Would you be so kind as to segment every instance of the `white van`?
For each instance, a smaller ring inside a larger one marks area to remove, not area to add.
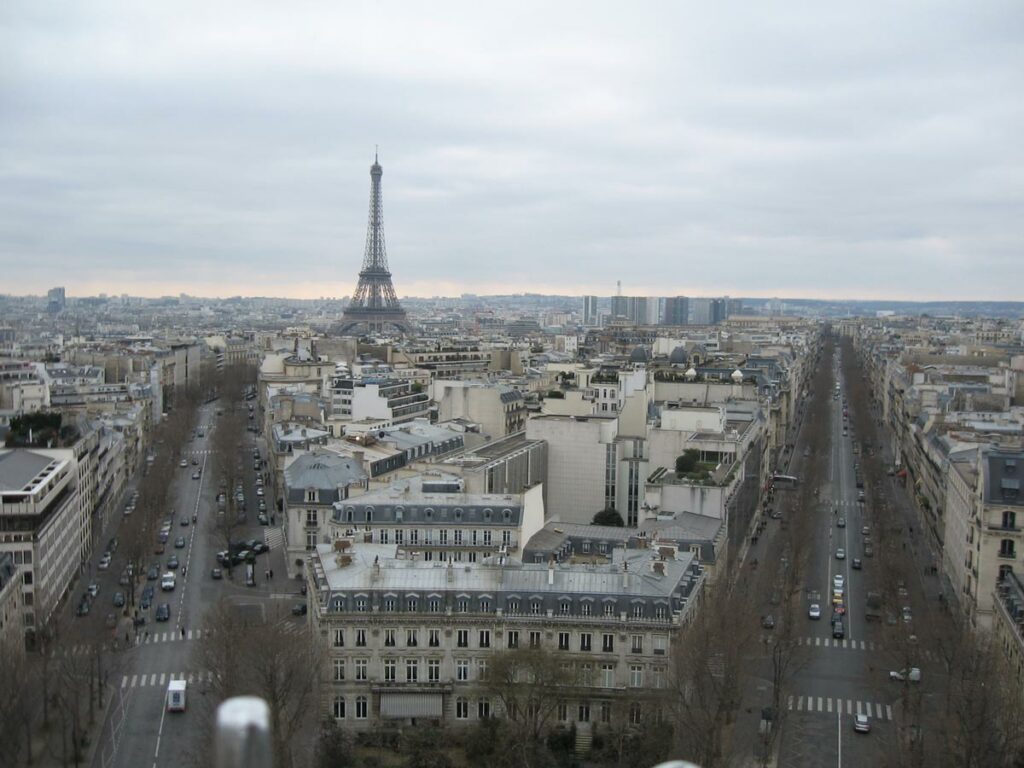
[[[186,680],[171,680],[168,685],[166,700],[166,708],[168,712],[183,712],[186,708]]]

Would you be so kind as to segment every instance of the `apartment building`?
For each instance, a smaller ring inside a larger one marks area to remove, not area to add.
[[[328,452],[321,449],[295,457],[283,470],[282,503],[285,519],[284,529],[286,553],[286,563],[290,573],[301,572],[301,564],[317,545],[332,538],[327,535],[327,526],[332,517],[335,502],[347,500],[354,487],[362,488],[368,478],[358,460]]]
[[[595,722],[609,723],[618,704],[635,724],[654,714],[647,706],[648,693],[667,684],[670,660],[677,633],[697,609],[705,574],[691,554],[662,550],[617,551],[610,565],[535,564],[496,560],[483,564],[456,564],[402,557],[397,545],[363,544],[346,539],[317,547],[307,572],[312,634],[326,643],[324,714],[346,728],[358,731],[426,723],[460,728],[501,713],[499,701],[489,699],[478,687],[494,654],[522,647],[559,655],[575,674],[552,724],[586,730]]]
[[[9,553],[22,574],[21,599],[22,610],[21,623],[25,642],[29,644],[37,628],[45,624],[69,586],[85,556],[89,537],[89,514],[78,491],[79,468],[73,451],[66,449],[14,449],[0,451],[0,553]]]
[[[525,432],[521,431],[462,452],[445,459],[439,464],[443,471],[460,476],[468,493],[493,494],[515,494],[547,481],[547,444],[544,440],[528,439]]]
[[[978,488],[981,505],[975,523],[975,549],[977,585],[974,597],[977,623],[984,627],[990,626],[993,607],[992,598],[995,585],[1011,573],[1024,573],[1024,498],[1021,494],[1021,486],[1024,479],[1024,451],[989,450],[983,450],[979,463]]]
[[[405,379],[386,377],[370,377],[356,378],[343,376],[331,378],[330,395],[332,417],[345,421],[376,420],[390,427],[427,417],[431,399],[427,393],[420,391],[419,385]]]
[[[522,430],[526,422],[526,410],[524,398],[521,392],[507,385],[487,382],[436,379],[432,385],[433,400],[437,403],[438,421],[464,419],[479,424],[481,433],[496,439]]]
[[[543,489],[538,485],[517,494],[478,494],[465,492],[463,484],[458,478],[432,473],[397,480],[388,488],[370,491],[335,502],[327,535],[331,540],[359,535],[366,543],[395,544],[403,551],[416,552],[424,561],[441,560],[475,563],[493,555],[514,553],[544,525]]]

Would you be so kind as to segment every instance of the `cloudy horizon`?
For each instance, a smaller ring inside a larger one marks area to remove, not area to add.
[[[182,2],[166,5],[99,1],[81,5],[15,1],[0,14],[0,294],[37,294],[62,284],[70,295],[343,296],[353,292],[363,255],[371,162],[379,144],[389,262],[399,296],[531,293],[612,295],[619,280],[624,294],[902,300],[1019,300],[1024,211],[1024,102],[1024,16],[1018,3],[918,2],[831,7],[793,2],[773,4],[636,3],[480,4]]]

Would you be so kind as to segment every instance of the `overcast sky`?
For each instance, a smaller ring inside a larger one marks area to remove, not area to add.
[[[1024,300],[1024,5],[1018,0],[983,2],[541,2],[140,2],[6,0],[0,7],[0,293],[39,293],[60,284],[71,294],[340,296],[352,292],[363,257],[371,162],[379,144],[389,261],[400,297],[521,292],[612,295],[619,279],[625,294]]]

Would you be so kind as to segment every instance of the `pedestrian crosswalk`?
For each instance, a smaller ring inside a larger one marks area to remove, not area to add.
[[[213,681],[213,672],[203,671],[201,672],[173,673],[147,673],[127,675],[122,675],[121,689],[138,688],[157,686],[162,687],[172,680],[184,680],[190,684]]]
[[[198,640],[211,634],[211,630],[201,629],[185,630],[184,636],[180,631],[151,632],[143,631],[138,633],[133,642],[134,646],[162,643]],[[70,653],[77,656],[86,655],[94,652],[94,646],[87,644],[77,644],[71,648]]]
[[[803,637],[798,639],[798,645],[832,648],[837,648],[851,650],[859,650],[872,651],[881,650],[881,645],[870,641],[862,640],[825,638],[821,637]]]
[[[283,548],[284,542],[283,527],[268,527],[264,529],[264,537],[265,543],[269,546],[271,550],[277,550]]]
[[[892,710],[891,705],[874,702],[867,702],[849,699],[816,696],[790,695],[787,701],[787,707],[789,711],[817,713],[855,715],[862,714],[880,720],[892,720]]]

